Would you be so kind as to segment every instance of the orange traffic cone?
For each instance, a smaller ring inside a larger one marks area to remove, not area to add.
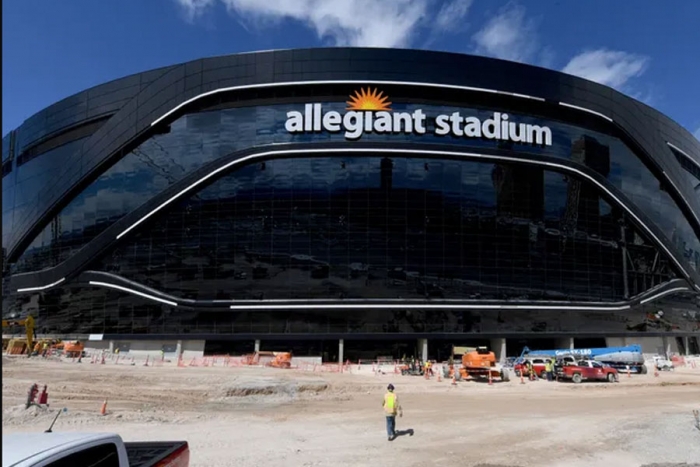
[[[100,413],[102,416],[106,415],[107,409],[107,399],[105,399],[101,407]]]
[[[437,382],[441,382],[442,381],[440,372],[438,372],[437,377]]]
[[[492,385],[493,384],[491,371],[489,371],[488,374],[488,385]]]
[[[454,386],[458,385],[457,384],[455,375],[453,373],[452,380],[451,384]]]
[[[627,374],[628,378],[631,378],[631,371],[629,366],[627,366]]]

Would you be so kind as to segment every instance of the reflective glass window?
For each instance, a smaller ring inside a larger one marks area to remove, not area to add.
[[[634,296],[675,276],[657,250],[595,187],[570,175],[521,164],[400,157],[343,155],[269,160],[241,167],[160,215],[91,269],[100,269],[179,297],[201,300],[244,299],[497,299],[617,301]],[[634,265],[624,277],[624,261]]]
[[[274,143],[346,141],[342,134],[318,133],[291,135],[284,129],[288,111],[303,109],[303,104],[280,104],[267,106],[232,108],[186,115],[173,122],[167,134],[156,135],[111,167],[83,193],[75,198],[58,216],[60,227],[57,238],[50,236],[49,244],[43,243],[46,233],[41,233],[16,266],[16,271],[28,271],[56,265],[55,261],[69,256],[118,219],[202,165],[241,149]],[[377,141],[437,143],[475,150],[482,148],[511,150],[523,157],[553,156],[576,161],[598,172],[619,189],[658,225],[696,271],[700,266],[700,241],[689,223],[668,193],[662,190],[659,181],[637,156],[619,140],[607,135],[552,121],[521,115],[510,115],[511,121],[550,126],[553,134],[553,145],[549,147],[497,142],[490,140],[433,135],[434,120],[427,120],[428,131],[425,135],[397,134],[365,134],[361,141]],[[492,115],[492,111],[444,106],[400,104],[392,105],[394,110],[411,112],[420,107],[429,116],[457,112],[486,119]],[[345,103],[322,103],[325,110],[344,111]],[[38,253],[43,259],[35,260],[37,246],[58,251],[50,254]],[[448,174],[442,182],[456,184],[449,170],[439,169]],[[14,219],[24,215],[19,200]],[[17,191],[32,194],[31,185]],[[347,174],[348,184],[353,184],[353,174]],[[519,206],[515,210],[529,210],[533,207]],[[309,175],[296,174],[301,180]]]

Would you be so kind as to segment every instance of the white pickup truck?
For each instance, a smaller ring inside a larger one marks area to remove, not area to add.
[[[96,467],[189,467],[189,447],[187,442],[124,442],[119,435],[110,433],[96,433],[47,432],[43,433],[22,433],[2,435],[2,467],[81,467],[85,466]]]

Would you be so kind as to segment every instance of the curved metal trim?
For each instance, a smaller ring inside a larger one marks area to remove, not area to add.
[[[163,299],[131,289],[115,284],[108,283],[96,281],[90,281],[89,284],[91,285],[104,287],[118,290],[135,295],[151,300],[155,301],[175,307],[179,305],[175,302]]]
[[[614,200],[620,206],[636,221],[676,265],[690,281],[691,276],[667,247],[641,219],[621,200],[606,187],[588,174],[567,165],[522,158],[461,151],[425,150],[424,149],[360,148],[346,147],[348,148],[285,149],[264,151],[231,161],[206,175],[178,192],[122,231],[116,238],[119,239],[166,206],[197,186],[203,183],[215,175],[232,167],[251,160],[278,155],[334,153],[358,153],[415,154],[436,155],[515,162],[551,167],[574,173],[592,183]]]
[[[151,126],[156,125],[184,107],[202,98],[222,93],[236,91],[277,87],[283,87],[313,85],[358,84],[388,85],[409,86],[438,88],[506,95],[509,96],[545,102],[544,98],[517,93],[486,88],[445,84],[407,81],[381,80],[373,80],[316,80],[250,84],[213,89],[214,90],[199,94],[179,104],[152,122]],[[588,111],[596,114],[596,112]]]
[[[388,153],[426,155],[443,155],[457,159],[462,158],[483,159],[495,161],[504,160],[519,163],[553,167],[563,171],[579,174],[599,187],[636,220],[641,229],[649,233],[651,237],[675,264],[688,282],[700,290],[700,279],[681,266],[679,261],[653,231],[620,198],[625,196],[621,192],[616,196],[610,189],[606,188],[603,181],[597,181],[595,176],[587,174],[585,166],[578,169],[571,161],[562,162],[550,156],[543,156],[544,160],[533,159],[528,154],[521,157],[503,156],[498,150],[493,154],[443,150],[442,146],[428,145],[412,145],[403,149],[395,144],[377,143],[355,143],[352,148],[345,145],[335,144],[328,146],[323,143],[311,144],[288,144],[277,149],[265,150],[266,148],[250,148],[234,152],[227,156],[204,165],[179,182],[167,188],[160,194],[155,196],[152,203],[146,203],[115,223],[78,252],[60,264],[51,269],[12,275],[22,281],[31,281],[28,277],[36,276],[40,277],[45,276],[47,281],[59,274],[65,277],[79,273],[81,264],[86,263],[86,259],[80,259],[90,250],[89,245],[99,245],[91,250],[100,255],[105,248],[118,241],[130,231],[167,205],[224,170],[253,159],[277,155],[345,153]],[[143,215],[149,205],[154,205],[165,196],[171,196]],[[64,266],[68,262],[80,263],[68,271]],[[185,189],[178,188],[186,183],[190,183]],[[664,232],[658,232],[663,238]],[[43,286],[48,288],[53,285]]]
[[[573,109],[579,110],[585,112],[595,115],[604,119],[612,123],[613,119],[602,113],[583,107],[570,104],[563,102],[559,102],[559,105]]]
[[[506,302],[495,300],[482,301],[453,299],[449,300],[431,300],[427,301],[392,299],[387,300],[377,299],[355,299],[353,303],[347,303],[351,300],[326,300],[327,303],[318,303],[324,299],[308,300],[262,300],[258,302],[231,300],[211,300],[212,305],[216,304],[227,305],[230,310],[239,311],[256,310],[339,309],[364,309],[368,307],[379,309],[460,309],[505,310],[526,310],[595,311],[622,311],[630,309],[635,305],[643,305],[670,294],[683,291],[690,291],[689,287],[674,287],[651,295],[649,291],[635,299],[624,302],[612,302],[607,305],[603,302],[591,302],[587,304],[573,305],[569,302],[561,301],[528,301]],[[135,289],[104,281],[88,281],[89,285],[114,289],[173,306],[178,306],[177,300],[190,306],[199,304],[195,300],[183,299],[156,290],[111,274],[90,270],[90,274],[100,275],[105,274],[117,279],[156,293],[168,299],[145,293]],[[676,280],[663,285],[671,286]],[[647,294],[647,298],[640,298]]]
[[[18,292],[27,292],[42,291],[48,289],[57,285],[65,281],[65,277],[62,278],[52,283],[42,286],[35,287],[21,288],[16,291]]]

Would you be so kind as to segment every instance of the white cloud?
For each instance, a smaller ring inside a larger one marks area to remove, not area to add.
[[[603,49],[586,51],[572,58],[562,71],[574,75],[616,88],[621,89],[630,79],[641,76],[645,72],[648,65],[649,59],[644,56],[632,54],[626,52]]]
[[[401,47],[410,44],[414,30],[427,14],[428,0],[394,0],[388,1],[366,0],[221,0],[226,6],[228,11],[244,20],[261,23],[270,22],[276,23],[282,20],[294,20],[302,22],[314,30],[320,39],[330,39],[334,45],[366,46],[375,47]]]
[[[192,21],[202,15],[206,9],[213,5],[216,0],[175,0],[182,8],[184,10],[187,20],[191,22]]]
[[[453,31],[459,29],[463,22],[474,0],[454,0],[450,2],[447,2],[441,7],[434,20],[434,28],[441,32]]]
[[[483,28],[472,37],[476,44],[475,53],[518,62],[533,62],[539,50],[535,21],[526,17],[526,9],[517,3],[509,3],[500,10],[498,14],[489,20]]]

